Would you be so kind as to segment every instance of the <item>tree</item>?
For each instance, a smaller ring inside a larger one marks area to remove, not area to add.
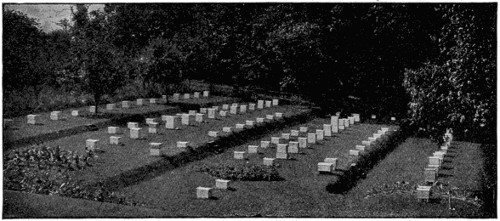
[[[457,136],[464,138],[490,138],[490,142],[494,139],[496,116],[495,76],[496,72],[495,51],[496,47],[495,36],[495,28],[496,8],[488,4],[442,4],[436,9],[442,13],[443,18],[446,22],[442,29],[439,39],[440,56],[435,60],[418,69],[406,71],[404,84],[411,97],[411,114],[410,122],[415,126],[426,132],[438,142],[446,128],[453,128]]]
[[[42,56],[40,56],[44,51],[42,46],[45,45],[43,33],[37,28],[38,24],[35,19],[28,18],[25,14],[10,10],[3,10],[3,28],[4,32],[3,37],[3,72],[4,92],[8,95],[10,91],[24,90],[30,87],[35,87],[41,84],[44,80],[44,76],[37,69],[44,66],[37,66],[44,62],[39,62]]]
[[[76,8],[76,12],[72,10],[74,25],[71,31],[73,36],[72,47],[72,54],[73,60],[70,65],[73,74],[76,74],[81,80],[84,89],[93,95],[96,108],[100,103],[101,97],[106,94],[111,94],[125,82],[126,65],[123,61],[123,54],[112,45],[112,27],[108,25],[105,13],[98,11],[93,11],[89,13],[86,6],[82,4],[78,4]]]

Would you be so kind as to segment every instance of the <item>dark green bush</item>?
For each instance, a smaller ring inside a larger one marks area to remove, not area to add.
[[[215,177],[223,179],[231,180],[252,181],[277,181],[282,179],[279,174],[275,166],[251,165],[231,165],[225,164],[209,165],[205,164],[194,169],[198,172],[203,172]]]

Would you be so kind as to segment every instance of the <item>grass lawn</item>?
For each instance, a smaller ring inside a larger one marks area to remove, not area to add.
[[[328,193],[325,188],[328,183],[333,182],[337,179],[337,174],[325,175],[317,173],[317,163],[322,161],[326,157],[339,157],[338,167],[341,171],[346,169],[349,162],[348,151],[365,140],[384,125],[360,124],[355,125],[307,149],[302,149],[303,153],[294,155],[292,160],[277,160],[280,176],[285,180],[279,181],[236,181],[231,183],[234,190],[223,191],[219,190],[215,191],[216,200],[204,200],[196,199],[196,186],[215,187],[215,178],[200,172],[196,172],[196,167],[206,164],[251,164],[262,165],[262,157],[275,157],[276,149],[272,147],[264,150],[262,154],[256,154],[250,155],[248,160],[233,160],[233,150],[246,150],[247,145],[259,144],[261,140],[270,140],[270,136],[277,136],[292,129],[297,129],[301,126],[307,126],[311,129],[322,129],[323,123],[329,123],[329,119],[315,119],[307,123],[287,128],[279,132],[274,133],[265,138],[249,142],[243,145],[232,148],[221,154],[209,157],[172,170],[165,174],[129,187],[123,188],[119,192],[134,201],[147,205],[147,207],[164,210],[172,216],[179,217],[187,216],[218,217],[240,217],[259,216],[282,217],[331,217],[339,215],[337,209],[345,200],[345,196]]]
[[[117,204],[92,201],[88,200],[76,199],[66,197],[54,196],[26,193],[4,190],[3,193],[3,212],[2,217],[7,219],[20,218],[73,218],[77,217],[86,218],[113,217],[119,218],[124,218],[136,216],[147,217],[152,217],[150,218],[165,216],[165,212],[157,210],[152,210],[147,208],[127,206]]]
[[[106,105],[100,105],[97,112],[106,113],[108,117],[90,117],[89,106],[83,107],[61,110],[61,117],[65,120],[54,121],[50,119],[50,112],[40,113],[37,119],[38,125],[33,125],[27,124],[27,117],[25,116],[13,118],[12,127],[3,130],[4,136],[4,143],[14,142],[23,139],[28,139],[48,134],[57,133],[61,131],[81,127],[88,124],[100,124],[109,122],[113,115],[120,117],[130,115],[147,115],[153,113],[169,113],[178,110],[173,106],[166,106],[161,104],[150,104],[148,99],[144,99],[144,106],[136,106],[136,101],[130,101],[130,108],[121,108],[121,102],[116,103],[114,110],[106,110]],[[213,96],[208,98],[204,98],[184,100],[180,100],[171,105],[181,105],[185,103],[192,105],[206,106],[216,104],[221,104],[225,102],[230,102],[237,101],[237,99],[217,96]],[[71,116],[71,110],[79,110],[80,116],[75,117]],[[156,99],[158,103],[160,99]]]
[[[359,182],[345,197],[345,202],[338,205],[339,216],[344,217],[475,217],[480,216],[479,208],[471,203],[456,199],[451,200],[453,210],[448,210],[448,201],[445,197],[439,202],[429,203],[419,202],[416,198],[416,186],[424,183],[423,170],[428,163],[428,158],[433,152],[438,150],[439,146],[428,139],[410,138],[391,153],[373,169],[368,173],[367,177]],[[480,174],[482,166],[482,160],[480,156],[479,144],[460,142],[454,142],[453,147],[446,158],[437,180],[444,185],[444,188],[458,187],[460,191],[475,192],[480,190]],[[467,201],[474,200],[467,196]]]
[[[109,134],[107,134],[107,128],[66,137],[56,140],[45,142],[44,145],[51,146],[60,146],[63,150],[76,151],[80,153],[84,153],[86,139],[99,139],[98,147],[103,151],[97,153],[98,157],[92,167],[79,171],[75,171],[74,177],[90,182],[94,182],[129,171],[135,168],[147,165],[163,159],[162,157],[158,157],[150,156],[149,142],[160,142],[164,144],[163,150],[170,155],[172,155],[185,151],[185,148],[176,148],[176,141],[189,141],[190,146],[194,148],[215,139],[208,136],[208,131],[213,130],[221,131],[223,126],[230,126],[234,127],[236,123],[243,123],[249,119],[255,120],[256,117],[265,117],[266,114],[273,114],[276,112],[282,112],[285,117],[294,115],[308,111],[305,107],[285,105],[249,112],[245,114],[231,115],[224,118],[218,117],[218,119],[205,119],[205,123],[191,126],[180,126],[179,130],[168,130],[164,128],[164,124],[158,125],[159,129],[158,134],[147,134],[147,127],[143,121],[139,123],[145,133],[145,138],[138,140],[129,138],[129,132],[126,128],[126,125],[119,125],[123,133],[118,135],[122,137],[120,141],[124,144],[119,146],[109,144]],[[161,123],[161,119],[157,118],[156,121]]]

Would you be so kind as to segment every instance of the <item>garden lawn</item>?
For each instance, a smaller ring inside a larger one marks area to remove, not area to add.
[[[103,117],[102,116],[94,117],[89,111],[89,106],[60,110],[62,120],[54,121],[50,119],[50,112],[38,113],[37,125],[33,125],[27,124],[27,116],[13,118],[12,127],[3,130],[4,136],[4,143],[9,143],[33,138],[49,134],[57,133],[64,130],[69,130],[84,126],[88,124],[103,125],[109,122],[115,116],[119,118],[132,115],[146,115],[154,113],[161,113],[165,114],[172,113],[179,110],[171,105],[181,105],[185,103],[192,105],[206,106],[211,105],[218,105],[227,102],[235,102],[239,99],[223,97],[212,96],[207,98],[183,100],[173,103],[168,106],[160,104],[160,99],[157,98],[157,104],[149,104],[149,98],[144,98],[144,106],[137,106],[135,100],[129,102],[130,108],[121,108],[121,102],[116,102],[114,110],[106,110],[106,105],[98,105],[98,112],[108,114]],[[79,116],[75,117],[70,115],[72,110],[79,110]]]
[[[76,151],[80,154],[84,153],[86,139],[99,139],[98,147],[101,151],[96,152],[98,156],[93,166],[74,173],[74,177],[91,183],[111,177],[162,160],[163,157],[150,156],[149,142],[158,142],[163,143],[163,151],[170,155],[174,155],[179,153],[185,151],[185,148],[176,148],[176,141],[188,141],[190,146],[195,148],[208,142],[214,139],[208,136],[208,131],[213,130],[222,131],[222,127],[227,126],[234,127],[236,123],[245,123],[245,120],[255,120],[256,117],[264,117],[268,114],[273,114],[276,112],[282,112],[285,117],[307,112],[307,108],[299,106],[286,106],[279,106],[248,112],[244,114],[230,115],[225,118],[218,116],[218,119],[209,119],[205,118],[203,123],[190,126],[181,126],[179,121],[179,130],[167,130],[164,123],[158,124],[158,134],[147,134],[148,129],[145,122],[140,122],[141,132],[145,135],[144,139],[131,139],[126,125],[119,125],[123,133],[113,136],[120,136],[123,144],[119,146],[109,144],[109,137],[114,135],[107,134],[107,128],[66,137],[57,140],[46,142],[43,144],[51,147],[60,146],[63,150]],[[156,122],[161,122],[161,118],[156,118]],[[193,116],[190,122],[195,122]]]
[[[341,195],[328,193],[325,188],[329,182],[335,182],[337,175],[347,168],[349,161],[348,151],[355,148],[355,144],[360,144],[384,125],[357,124],[317,144],[312,145],[310,149],[303,149],[303,154],[295,154],[291,160],[277,160],[279,174],[285,180],[279,181],[235,181],[230,183],[234,190],[215,190],[215,200],[204,200],[196,198],[196,187],[200,186],[209,187],[214,187],[216,178],[201,172],[197,172],[197,168],[207,164],[211,165],[226,164],[232,165],[243,164],[262,165],[262,158],[267,157],[275,158],[276,148],[261,149],[263,154],[251,154],[247,160],[233,160],[233,151],[245,151],[248,145],[260,144],[260,140],[270,140],[271,136],[279,136],[282,132],[289,133],[291,129],[297,129],[301,126],[308,126],[310,132],[314,129],[322,129],[322,124],[329,123],[329,119],[315,119],[307,123],[287,128],[279,132],[272,133],[262,139],[251,141],[243,145],[231,148],[221,154],[209,157],[172,170],[165,174],[132,186],[121,189],[119,193],[124,195],[131,200],[145,205],[150,208],[161,209],[176,217],[249,217],[253,216],[288,217],[332,217],[337,216],[339,212],[337,208],[345,201],[345,197]],[[339,157],[338,167],[340,171],[333,174],[317,174],[317,163],[322,161],[326,157]]]
[[[452,210],[448,209],[448,199],[444,198],[437,202],[429,203],[419,202],[416,197],[416,186],[424,184],[424,169],[428,163],[428,158],[433,152],[438,150],[439,146],[428,139],[409,138],[368,173],[367,177],[359,182],[345,197],[344,203],[338,205],[336,209],[340,217],[427,217],[431,218],[442,217],[481,217],[478,206],[473,205],[474,197],[467,197],[466,201],[462,200],[452,199]],[[481,187],[480,180],[480,175],[482,167],[482,160],[480,156],[479,144],[460,142],[454,142],[444,160],[443,168],[439,173],[438,182],[443,184],[445,189],[456,187],[461,191],[471,193],[479,191]]]

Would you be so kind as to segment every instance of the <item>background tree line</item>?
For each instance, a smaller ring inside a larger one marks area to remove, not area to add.
[[[172,92],[181,80],[190,79],[232,85],[236,88],[255,88],[299,94],[327,110],[335,111],[342,110],[391,116],[408,117],[411,126],[438,139],[446,127],[454,127],[458,133],[469,136],[485,131],[494,134],[496,122],[496,4],[374,4],[286,3],[170,4],[106,4],[103,10],[88,12],[86,5],[75,5],[71,21],[60,21],[63,29],[46,34],[39,30],[35,21],[20,13],[4,9],[4,84],[4,106],[7,100],[14,102],[19,95],[31,90],[34,100],[39,100],[43,88],[60,88],[69,93],[91,93],[94,102],[99,103],[111,96],[122,93],[133,84],[143,88],[141,96],[152,96]]]

